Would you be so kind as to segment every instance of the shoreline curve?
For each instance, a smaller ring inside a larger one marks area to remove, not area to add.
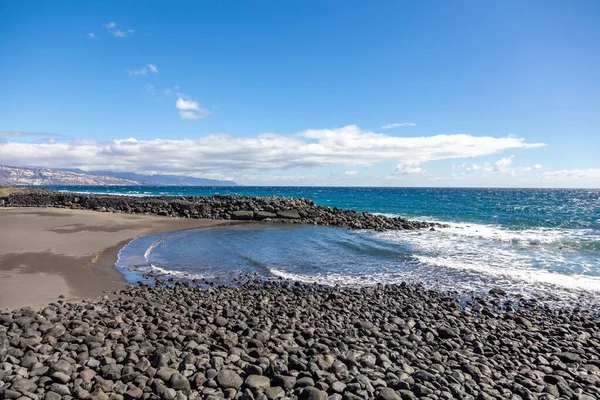
[[[0,208],[0,218],[2,225],[0,232],[0,309],[14,309],[22,307],[40,308],[63,297],[66,301],[77,301],[89,298],[96,298],[124,288],[128,284],[123,275],[115,266],[119,251],[128,243],[138,237],[150,234],[187,229],[214,227],[245,223],[240,221],[172,218],[156,216],[113,213],[99,213],[94,211],[48,208],[9,208]]]

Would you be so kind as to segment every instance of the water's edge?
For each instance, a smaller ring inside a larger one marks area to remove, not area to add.
[[[492,289],[500,289],[514,298],[542,298],[559,302],[580,303],[600,289],[600,275],[568,274],[557,272],[547,272],[508,264],[505,269],[502,263],[492,263],[493,255],[476,249],[472,252],[491,259],[488,266],[482,269],[478,265],[479,259],[462,261],[454,259],[451,255],[435,254],[436,246],[419,249],[418,246],[445,243],[439,238],[449,235],[443,232],[380,232],[358,231],[329,227],[249,224],[247,225],[176,231],[144,236],[132,241],[120,251],[116,266],[130,282],[140,281],[148,283],[157,278],[185,282],[194,281],[207,284],[231,284],[238,278],[249,276],[265,279],[282,279],[333,286],[367,286],[377,284],[415,283],[442,292],[458,292],[466,296],[484,296]],[[467,246],[478,239],[458,237],[449,234],[451,240],[457,240]],[[531,251],[539,251],[539,245],[533,243]],[[509,248],[515,245],[509,241],[503,244]],[[441,248],[443,254],[449,250]]]
[[[176,280],[209,280],[216,284],[231,281],[232,275],[247,275],[270,279],[280,278],[327,285],[360,285],[380,283],[416,282],[433,289],[485,294],[492,288],[500,288],[511,295],[528,297],[541,295],[559,300],[579,301],[582,296],[597,298],[600,288],[600,190],[372,188],[257,187],[215,188],[164,187],[160,188],[113,188],[105,188],[108,193],[128,196],[83,195],[78,197],[89,206],[105,200],[123,212],[146,212],[178,216],[184,209],[196,213],[192,217],[215,218],[261,218],[269,214],[268,208],[275,205],[278,210],[289,210],[297,206],[304,217],[297,219],[272,219],[273,225],[261,224],[246,228],[229,228],[206,232],[177,232],[135,239],[122,249],[117,266],[130,276],[131,281],[143,279],[144,274],[171,277]],[[327,225],[340,225],[355,229],[332,229]],[[68,188],[72,191],[90,191],[92,188]],[[231,191],[244,193],[250,197],[230,195]],[[269,195],[292,196],[288,197],[252,197]],[[278,226],[279,221],[297,224]],[[376,230],[361,230],[370,224]],[[311,220],[313,210],[321,214]],[[400,224],[391,230],[386,228],[390,224]],[[64,193],[73,202],[73,194]],[[205,197],[218,193],[226,196]],[[428,229],[412,230],[423,225]],[[307,222],[323,226],[301,224]]]

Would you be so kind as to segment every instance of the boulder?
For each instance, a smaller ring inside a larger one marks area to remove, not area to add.
[[[328,398],[327,393],[314,387],[305,387],[299,397],[300,400],[327,400]]]
[[[232,370],[221,370],[218,374],[216,380],[220,387],[224,389],[232,388],[234,389],[239,390],[243,383],[243,379],[241,378],[239,374]]]
[[[288,211],[278,211],[277,214],[278,217],[288,219],[300,219],[301,217],[298,211],[299,210],[290,210]]]
[[[254,212],[252,211],[233,211],[232,214],[232,219],[241,220],[252,220],[254,217]]]
[[[260,220],[266,219],[269,218],[276,218],[277,216],[277,214],[271,212],[265,211],[258,211],[254,213],[254,218]]]
[[[249,375],[245,381],[245,385],[252,390],[256,392],[261,392],[270,386],[270,380],[268,377],[260,375]]]
[[[24,379],[18,379],[13,383],[12,388],[12,390],[18,391],[22,393],[29,392],[35,392],[37,388],[37,387],[36,383],[30,380]]]
[[[178,373],[174,373],[171,377],[169,381],[169,386],[174,389],[179,390],[188,390],[192,387],[191,386],[187,378],[185,378],[182,374]]]

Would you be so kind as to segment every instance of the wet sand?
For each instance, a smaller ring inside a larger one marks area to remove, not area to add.
[[[118,252],[130,239],[147,234],[182,229],[209,227],[232,224],[232,221],[193,219],[180,219],[161,217],[63,209],[17,208],[1,208],[0,213],[0,309],[12,309],[25,306],[40,307],[57,300],[60,295],[70,301],[97,297],[125,287],[126,283],[121,275],[114,267]]]

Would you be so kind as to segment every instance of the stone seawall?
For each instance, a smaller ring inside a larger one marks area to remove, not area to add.
[[[394,218],[357,211],[317,205],[311,200],[302,198],[245,196],[239,195],[222,195],[186,197],[182,196],[162,196],[154,197],[89,194],[58,192],[42,189],[28,189],[14,192],[4,197],[0,197],[0,206],[15,207],[49,207],[93,210],[101,212],[112,212],[134,214],[160,215],[169,217],[188,218],[252,220],[268,223],[296,223],[346,227],[352,229],[398,230],[432,228],[441,224],[419,221],[413,221],[403,218]]]

